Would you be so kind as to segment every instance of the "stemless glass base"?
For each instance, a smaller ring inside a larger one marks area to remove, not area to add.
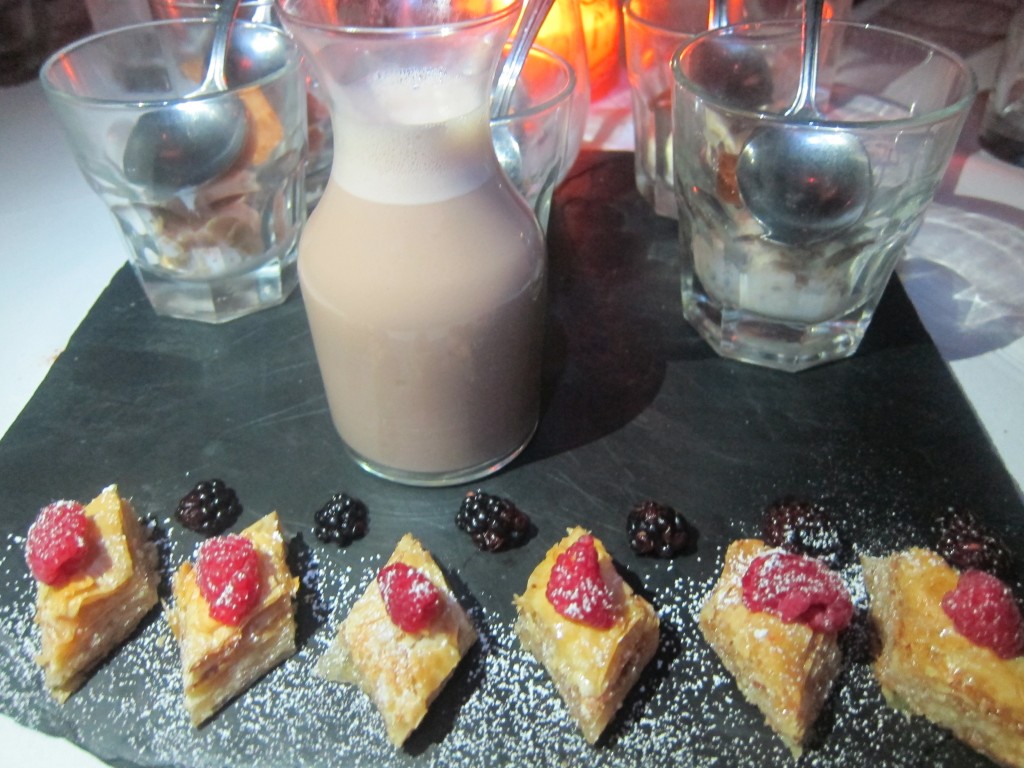
[[[495,474],[518,457],[533,438],[537,424],[535,423],[525,438],[514,450],[500,457],[465,468],[439,471],[421,471],[407,470],[385,465],[367,458],[346,444],[346,448],[356,463],[366,471],[378,477],[405,485],[425,487],[438,487],[451,486],[469,482]]]
[[[295,251],[293,248],[284,258],[270,260],[252,271],[219,279],[206,281],[177,279],[168,274],[150,271],[133,261],[132,266],[155,312],[160,315],[215,324],[226,322],[283,303],[294,290],[298,282]]]
[[[775,319],[720,302],[707,292],[696,277],[683,280],[682,299],[684,317],[720,357],[788,372],[799,372],[828,362],[848,358],[856,352],[870,323],[878,302],[877,295],[845,314],[822,322],[803,322]]]

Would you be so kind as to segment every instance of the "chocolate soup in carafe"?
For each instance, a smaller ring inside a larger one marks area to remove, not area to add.
[[[489,474],[516,457],[530,439],[538,421],[546,268],[543,238],[534,216],[502,172],[493,152],[488,118],[490,89],[500,49],[518,13],[518,1],[435,4],[412,2],[335,2],[326,10],[321,2],[290,0],[284,4],[285,22],[310,52],[331,97],[335,144],[334,162],[328,187],[305,227],[299,247],[300,283],[330,411],[336,428],[356,460],[370,472],[402,482],[429,485],[453,484]]]

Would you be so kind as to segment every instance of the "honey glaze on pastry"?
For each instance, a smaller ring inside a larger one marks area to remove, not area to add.
[[[887,701],[894,707],[922,716],[949,730],[959,739],[1002,765],[1024,767],[1024,657],[1020,652],[1020,640],[1002,656],[993,649],[977,644],[959,632],[942,602],[955,593],[967,573],[960,574],[933,551],[914,548],[882,558],[862,557],[866,586],[871,600],[870,617],[880,636],[882,646],[873,668]]]
[[[199,548],[196,565],[186,562],[180,566],[172,582],[173,602],[167,614],[170,627],[178,643],[181,660],[185,705],[194,726],[198,726],[214,715],[221,707],[271,669],[294,653],[296,629],[294,603],[299,580],[291,574],[286,562],[286,547],[277,513],[272,512],[238,534],[208,539]],[[218,580],[231,580],[218,586]]]
[[[27,556],[37,582],[35,621],[41,632],[41,650],[36,659],[43,671],[46,685],[56,700],[62,702],[83,684],[90,671],[128,637],[157,601],[158,555],[128,500],[121,498],[116,485],[110,486],[84,507],[76,502],[57,502],[43,509],[28,535]]]
[[[355,603],[340,626],[332,643],[318,663],[318,672],[328,680],[356,685],[371,699],[383,718],[388,738],[396,746],[401,746],[422,720],[468,650],[477,641],[477,634],[464,610],[456,600],[434,559],[411,534],[406,534],[398,543],[387,564]]]
[[[700,612],[699,628],[748,701],[756,706],[794,754],[798,756],[840,670],[842,655],[836,638],[852,617],[853,607],[845,588],[820,560],[775,549],[756,539],[735,540],[726,552],[722,574]],[[814,581],[823,574],[824,589],[813,588],[814,599],[805,600],[803,594],[791,603],[784,591],[776,589],[770,600],[758,595],[766,603],[764,611],[750,608],[753,577],[762,577],[772,569],[770,558],[806,569]]]
[[[596,742],[620,707],[624,699],[656,652],[659,641],[659,620],[652,606],[623,582],[603,544],[580,527],[570,530],[565,538],[551,548],[529,577],[524,593],[513,598],[518,614],[515,630],[524,648],[535,656],[548,673],[588,743]]]

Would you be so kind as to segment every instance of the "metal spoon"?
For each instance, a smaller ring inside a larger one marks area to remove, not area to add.
[[[231,0],[222,7],[216,17],[210,54],[204,79],[197,89],[176,104],[148,112],[139,119],[128,137],[123,158],[125,178],[134,183],[159,189],[174,189],[197,185],[216,177],[229,168],[244,146],[248,129],[244,105],[238,97],[207,99],[203,97],[227,90],[224,72],[229,32],[240,0]]]
[[[512,96],[531,47],[555,0],[527,0],[517,35],[513,40],[509,52],[499,73],[492,96],[491,109],[491,118],[496,119],[506,116],[509,112]]]
[[[765,227],[768,238],[787,244],[805,243],[827,238],[859,221],[863,215],[871,194],[871,166],[865,147],[849,132],[807,128],[798,123],[791,126],[768,127],[756,133],[741,151],[737,166],[737,184],[742,197],[753,216]],[[802,62],[796,99],[783,115],[803,122],[822,117],[814,105],[824,0],[806,0],[801,36]]]

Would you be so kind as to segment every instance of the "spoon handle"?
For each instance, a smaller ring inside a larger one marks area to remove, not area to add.
[[[492,100],[491,111],[491,118],[502,117],[508,113],[513,93],[532,44],[555,0],[527,0],[518,32],[512,43],[511,48],[499,74]]]
[[[786,112],[787,117],[805,112],[813,116],[817,116],[816,99],[817,79],[822,22],[825,0],[806,0],[802,14],[801,41],[801,67],[797,93],[793,102]]]
[[[709,12],[708,29],[710,30],[720,28],[728,25],[728,5],[727,0],[711,0]]]
[[[242,0],[229,0],[229,2],[217,6],[210,54],[204,79],[195,95],[218,91],[223,91],[227,89],[225,74],[225,67],[230,28]]]

